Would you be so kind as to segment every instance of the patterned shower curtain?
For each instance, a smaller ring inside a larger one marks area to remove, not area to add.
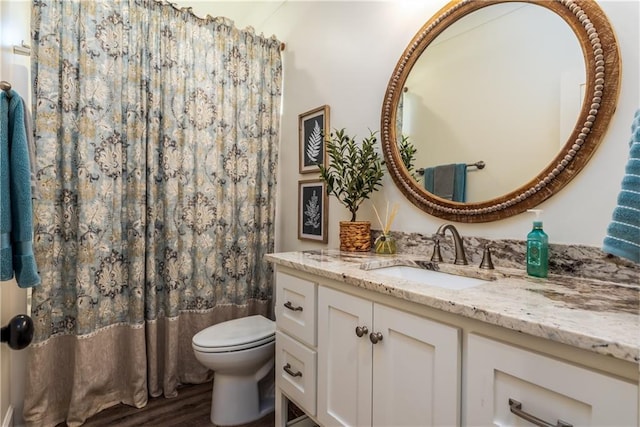
[[[194,333],[217,322],[252,314],[271,316],[272,270],[263,260],[263,254],[273,251],[277,152],[282,73],[279,41],[258,36],[250,29],[241,31],[225,18],[198,18],[189,11],[151,0],[34,0],[32,23],[33,40],[34,110],[38,182],[41,199],[35,202],[34,226],[36,254],[43,284],[32,295],[32,315],[37,331],[30,351],[24,415],[28,425],[51,426],[63,421],[75,427],[99,410],[121,402],[138,407],[146,405],[148,395],[176,396],[178,384],[207,382],[213,375],[196,361],[190,343]]]

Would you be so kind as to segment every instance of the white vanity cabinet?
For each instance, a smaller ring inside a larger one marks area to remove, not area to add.
[[[318,420],[324,426],[402,426],[459,425],[460,367],[460,333],[459,329],[326,287],[320,286],[318,290]]]
[[[323,260],[329,270],[323,275],[278,265],[276,280],[276,427],[310,425],[333,426],[531,426],[536,425],[565,426],[639,426],[639,406],[638,363],[600,354],[572,345],[521,332],[385,294],[385,288],[374,290],[348,284],[349,276],[336,277],[332,263]],[[287,422],[287,407],[290,400],[309,416],[305,421]]]
[[[469,334],[467,338],[465,403],[465,424],[471,426],[479,425],[512,426],[551,425],[560,427],[579,426],[638,426],[638,385],[618,378],[475,334]]]

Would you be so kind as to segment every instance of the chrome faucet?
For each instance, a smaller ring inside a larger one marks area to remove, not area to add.
[[[455,249],[455,259],[454,264],[459,265],[468,265],[464,249],[463,240],[459,233],[453,224],[442,224],[438,229],[436,233],[438,235],[444,237],[447,230],[449,230],[453,236]]]

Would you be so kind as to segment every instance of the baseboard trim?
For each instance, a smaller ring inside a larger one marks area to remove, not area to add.
[[[2,426],[3,427],[13,427],[13,415],[14,409],[13,411],[13,406],[10,405],[7,410],[3,419]]]

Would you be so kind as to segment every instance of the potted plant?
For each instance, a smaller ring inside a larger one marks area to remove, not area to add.
[[[356,214],[363,201],[367,199],[372,192],[378,190],[381,185],[383,174],[381,155],[374,149],[377,141],[375,132],[370,131],[370,135],[357,144],[355,138],[349,136],[343,128],[332,133],[326,142],[326,146],[329,157],[329,165],[320,165],[320,172],[322,180],[326,183],[327,194],[335,196],[351,213],[351,221],[340,221],[340,250],[351,251],[369,251],[371,247],[370,221],[356,221]]]

